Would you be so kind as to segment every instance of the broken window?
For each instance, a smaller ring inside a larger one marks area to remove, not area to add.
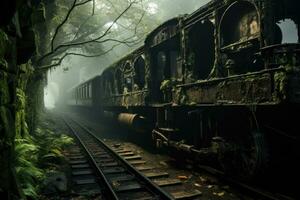
[[[176,79],[181,77],[179,77],[182,73],[182,66],[180,60],[180,53],[179,48],[180,50],[180,46],[179,36],[174,38],[166,41],[159,46],[157,50],[153,49],[156,62],[156,64],[153,64],[152,67],[157,66],[157,68],[154,68],[156,76],[156,80],[159,82],[166,79]]]
[[[145,82],[145,60],[143,56],[144,55],[140,56],[135,60],[134,65],[135,74],[134,77],[134,84],[139,88],[137,89],[141,89],[144,88]]]
[[[115,72],[115,76],[114,80],[115,78],[116,89],[118,94],[122,94],[123,92],[123,84],[124,86],[123,82],[122,73],[120,69],[119,70],[119,66],[118,68]]]
[[[280,31],[280,39],[276,39],[278,40],[275,42],[283,44],[286,43],[298,43],[299,39],[298,36],[298,32],[297,25],[293,20],[289,19],[284,19],[277,22],[277,24],[279,28],[277,31]]]
[[[182,75],[182,66],[180,62],[179,56],[179,52],[177,51],[171,51],[170,54],[170,64],[171,68],[170,66],[171,72],[171,78],[175,79],[179,79]]]
[[[124,66],[124,77],[125,87],[126,89],[124,90],[131,91],[132,91],[133,86],[132,75],[132,68],[130,63],[128,62],[126,62]]]
[[[221,37],[221,45],[222,47],[236,43],[239,43],[254,39],[259,37],[260,29],[259,18],[258,13],[256,7],[252,3],[245,1],[236,2],[231,5],[225,12],[222,18],[221,23],[220,29]]]
[[[211,21],[207,19],[208,20],[203,20],[197,23],[189,30],[188,56],[187,60],[188,64],[188,71],[189,75],[187,75],[191,81],[197,79],[206,79],[210,73],[213,67],[215,59],[215,52],[214,29],[214,25]]]
[[[248,1],[236,1],[227,8],[222,17],[220,25],[220,38],[221,52],[223,53],[223,57],[224,75],[230,76],[232,75],[258,71],[263,69],[264,67],[262,60],[258,52],[260,51],[260,24],[258,12],[256,5]]]
[[[164,51],[160,51],[157,55],[157,67],[156,72],[157,70],[156,76],[155,78],[159,81],[161,81],[165,79],[164,72],[166,67],[167,57],[165,52]]]
[[[181,43],[180,36],[176,31],[176,25],[170,26],[160,27],[161,30],[156,32],[156,35],[151,35],[153,36],[146,41],[150,41],[150,65],[151,77],[152,77],[151,81],[151,85],[152,91],[156,91],[151,94],[151,98],[155,101],[159,102],[163,100],[164,96],[162,93],[161,88],[163,82],[169,80],[175,80],[181,73],[181,58],[180,47]]]

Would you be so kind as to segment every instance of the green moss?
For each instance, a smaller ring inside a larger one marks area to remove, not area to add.
[[[285,72],[279,72],[281,73],[276,73],[274,76],[275,88],[276,96],[278,99],[278,97],[282,100],[286,99],[287,95],[287,76]]]
[[[172,87],[172,82],[169,80],[163,80],[160,86],[160,90],[164,90],[169,89]]]
[[[9,40],[5,32],[1,29],[0,30],[0,58],[3,58],[5,54],[7,46],[9,42]]]
[[[7,73],[5,71],[1,71],[0,69],[0,105],[4,105],[9,103],[10,101],[9,86],[8,88]]]
[[[8,69],[8,65],[5,59],[1,58],[0,59],[0,71],[2,69],[7,70]]]

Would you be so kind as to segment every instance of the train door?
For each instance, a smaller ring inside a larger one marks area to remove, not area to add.
[[[182,75],[182,68],[180,56],[180,40],[179,35],[177,35],[170,39],[163,42],[155,47],[151,49],[151,59],[152,83],[152,91],[154,91],[153,97],[155,102],[169,102],[171,99],[170,92],[172,83],[180,79]],[[170,93],[167,96],[166,93]]]

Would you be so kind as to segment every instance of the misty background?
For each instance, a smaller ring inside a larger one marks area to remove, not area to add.
[[[91,54],[97,54],[97,52],[109,52],[97,57],[68,56],[62,61],[60,65],[53,69],[48,70],[47,78],[48,83],[44,91],[45,106],[48,108],[53,108],[60,97],[63,97],[67,90],[97,75],[101,75],[104,69],[138,47],[142,46],[146,35],[166,20],[183,14],[187,14],[191,13],[210,1],[211,0],[143,0],[136,6],[130,9],[113,25],[113,21],[116,17],[116,14],[120,13],[125,9],[128,4],[119,2],[127,2],[127,0],[96,0],[94,13],[91,17],[90,12],[92,5],[87,5],[80,7],[70,16],[69,23],[64,24],[63,29],[58,35],[57,43],[62,43],[66,40],[70,40],[71,36],[73,37],[75,31],[78,38],[92,38],[100,34],[112,25],[110,33],[107,37],[122,40],[131,39],[129,45],[112,42],[106,42],[97,46],[89,45],[75,50],[76,53],[88,52]],[[284,20],[279,25],[283,32],[283,43],[297,42],[298,38],[295,24],[290,20]],[[68,2],[62,5],[58,4],[62,8],[58,15],[63,19],[71,5]],[[53,37],[54,27],[49,35]],[[77,32],[82,33],[77,35]]]
[[[89,58],[78,56],[68,56],[62,61],[61,65],[48,71],[48,84],[45,88],[44,92],[45,96],[45,106],[49,108],[53,108],[59,97],[64,95],[65,92],[76,85],[102,73],[104,69],[108,67],[119,59],[135,49],[143,45],[144,39],[146,35],[162,23],[167,20],[180,15],[191,13],[210,1],[211,0],[152,0],[150,1],[142,1],[143,7],[145,11],[144,16],[141,21],[139,26],[145,31],[145,35],[142,36],[140,42],[132,46],[120,45],[116,47],[108,53],[102,56]],[[115,34],[124,34],[124,31],[121,26],[122,20],[124,15],[113,27],[112,30]],[[97,0],[96,5],[95,14],[101,12],[101,8],[106,1],[104,0]],[[128,15],[135,14],[136,10],[132,9],[127,11]],[[112,43],[106,43],[104,48],[111,48]],[[103,28],[107,27],[111,23],[106,23]],[[113,16],[111,16],[111,21],[115,20]],[[133,33],[126,32],[127,36]],[[112,7],[107,7],[107,9],[112,9]],[[99,20],[100,25],[100,19]]]

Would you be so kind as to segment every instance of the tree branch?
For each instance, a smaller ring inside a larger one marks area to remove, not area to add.
[[[66,16],[63,21],[59,24],[55,30],[55,32],[53,38],[51,40],[51,51],[53,51],[54,47],[54,43],[58,33],[61,27],[66,23],[70,16],[73,10],[77,7],[85,4],[93,0],[89,0],[79,3],[77,3],[77,0],[74,0],[74,1]],[[93,1],[93,14],[94,12],[94,7],[95,3],[94,0]]]
[[[93,4],[92,13],[92,17],[95,13],[95,0],[93,0]]]
[[[65,47],[71,47],[78,46],[94,42],[101,39],[107,35],[115,23],[132,7],[132,5],[136,3],[136,1],[132,1],[118,16],[119,17],[116,17],[111,25],[106,29],[104,33],[97,37],[93,39],[86,41],[72,43],[66,44],[62,44],[52,49],[52,47],[50,52],[42,56],[38,61],[38,63],[41,63],[43,59],[44,59],[55,53],[57,51]],[[78,5],[82,5],[92,0],[88,0],[84,2],[76,4],[76,1],[78,0],[74,0],[75,4],[72,5],[74,5],[68,13],[71,13],[75,6],[76,7]],[[53,38],[51,43],[54,43],[54,40],[57,34],[58,33],[56,33]],[[58,32],[59,27],[63,26],[62,25],[58,27],[57,26],[56,32]],[[70,14],[68,14],[68,17],[66,17],[66,22]],[[65,23],[60,23],[62,24],[66,23],[64,22]]]
[[[72,52],[70,53],[65,53],[62,57],[58,59],[58,62],[53,64],[47,65],[37,68],[38,71],[45,71],[54,67],[61,65],[62,61],[68,56],[72,55],[76,56],[89,57],[87,58],[94,57],[99,57],[104,55],[108,53],[113,50],[113,49],[121,44],[121,43],[114,45],[109,49],[99,54],[91,55],[87,55],[79,53]]]
[[[119,43],[114,45],[111,48],[99,54],[91,55],[87,55],[80,53],[70,52],[72,53],[66,53],[60,58],[56,58],[52,60],[58,60],[58,62],[56,63],[44,66],[38,68],[37,70],[47,70],[54,67],[59,66],[66,57],[72,55],[86,57],[99,57],[108,53],[114,49],[116,47],[122,44],[126,44],[128,47],[132,47],[132,46],[136,45],[142,41],[143,37],[142,37],[138,39],[133,41],[129,41],[133,36],[128,38],[123,41],[122,41],[115,39],[108,39],[101,41],[94,41],[101,43],[110,41],[117,42]],[[130,42],[131,44],[131,45],[129,44]]]

